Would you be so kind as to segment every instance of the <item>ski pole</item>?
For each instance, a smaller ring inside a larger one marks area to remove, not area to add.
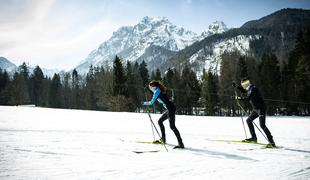
[[[152,128],[153,136],[154,141],[155,141],[155,137],[153,127],[154,127],[161,141],[163,142],[162,138],[159,133],[159,132],[156,127],[153,121],[152,120],[149,109],[147,111],[151,124]],[[168,153],[168,150],[164,142],[163,145],[165,148]],[[147,101],[147,95],[145,91],[145,98]]]
[[[253,123],[263,136],[266,140],[270,143],[268,139],[267,138],[256,124],[253,120]]]
[[[243,117],[243,113],[244,109],[243,108],[240,104],[238,100],[236,99],[237,104],[241,111],[241,118],[242,122],[245,135],[245,136],[247,140],[247,135],[244,123]],[[235,97],[237,97],[237,93],[235,89]]]
[[[151,121],[151,126],[153,137],[154,142],[155,140],[155,138],[154,129]],[[145,92],[145,98],[147,101],[147,94]]]
[[[159,132],[156,127],[153,121],[152,120],[151,116],[149,111],[148,110],[148,115],[152,124],[154,127],[157,133],[160,138],[160,139],[163,143],[162,144],[168,153],[168,150],[165,144],[162,139],[162,138],[159,133]]]

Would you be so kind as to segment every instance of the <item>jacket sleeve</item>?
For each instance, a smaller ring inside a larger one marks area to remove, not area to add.
[[[167,109],[167,107],[165,103],[159,98],[156,100],[161,104],[162,104],[165,109]]]
[[[240,86],[235,87],[241,92],[243,93],[247,93],[247,91]]]
[[[247,95],[245,96],[240,97],[236,96],[235,99],[238,100],[249,100],[249,97]],[[242,93],[247,94],[247,91],[243,88],[241,86],[237,86],[236,89],[237,89]]]
[[[158,98],[158,97],[160,93],[161,92],[159,88],[156,88],[156,89],[153,94],[153,96],[151,100],[143,103],[143,105],[148,106],[149,106],[153,105]]]

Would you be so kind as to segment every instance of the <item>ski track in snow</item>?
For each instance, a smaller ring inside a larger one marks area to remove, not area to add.
[[[115,179],[230,179],[306,179],[310,179],[310,117],[267,117],[266,122],[274,137],[277,144],[283,148],[276,149],[261,149],[261,145],[223,142],[218,140],[239,140],[245,138],[240,117],[212,117],[176,116],[176,124],[182,136],[186,149],[182,150],[173,150],[171,146],[167,146],[169,152],[161,145],[135,143],[138,141],[152,141],[153,137],[150,122],[147,114],[139,113],[121,113],[90,111],[41,108],[29,107],[10,107],[0,106],[0,179]],[[165,124],[168,143],[177,144],[175,136],[169,128],[168,120]],[[256,130],[259,142],[266,143],[260,132]],[[136,154],[132,151],[153,151],[158,150],[160,152]],[[152,119],[157,120],[161,114],[152,114]]]

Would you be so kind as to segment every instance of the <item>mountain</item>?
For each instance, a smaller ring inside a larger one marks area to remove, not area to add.
[[[4,57],[0,57],[0,67],[2,70],[6,70],[8,72],[14,71],[17,67],[14,63],[10,62],[9,60]]]
[[[155,69],[159,63],[166,61],[177,52],[192,44],[197,41],[202,39],[212,34],[223,32],[227,29],[226,25],[222,22],[216,22],[208,28],[211,28],[200,36],[193,32],[177,26],[173,24],[166,18],[154,18],[146,16],[135,26],[127,26],[121,27],[118,31],[114,32],[111,38],[100,45],[98,49],[92,51],[84,61],[79,65],[76,68],[78,72],[84,74],[88,72],[90,65],[96,66],[100,65],[107,66],[111,66],[115,56],[117,55],[124,59],[132,62],[136,61],[140,62],[143,60],[147,61],[151,66],[149,65],[150,70]]]
[[[228,29],[226,25],[223,21],[216,21],[211,24],[209,26],[208,30],[207,30],[203,32],[202,33],[201,37],[204,38],[208,37],[208,36],[216,34],[220,34],[226,32]]]
[[[309,29],[310,25],[310,10],[296,9],[282,9],[259,19],[247,22],[239,28],[228,29],[223,22],[217,21],[209,25],[208,29],[199,35],[193,32],[174,25],[166,18],[158,18],[144,17],[137,25],[121,27],[118,31],[114,32],[111,38],[100,45],[98,49],[93,50],[85,60],[76,68],[79,73],[83,74],[87,73],[90,65],[97,66],[111,66],[116,55],[127,61],[135,62],[136,61],[140,63],[144,60],[148,65],[149,70],[152,71],[158,68],[163,72],[170,68],[176,67],[181,68],[186,64],[189,64],[199,77],[204,69],[219,74],[222,54],[229,52],[237,52],[241,55],[251,56],[259,60],[263,53],[272,53],[276,55],[280,61],[286,61],[289,53],[294,47],[297,36],[302,31]]]
[[[249,28],[264,29],[268,28],[273,29],[284,29],[291,26],[295,26],[300,27],[301,25],[301,21],[305,23],[310,22],[309,11],[310,10],[296,9],[292,9],[288,8],[286,9],[282,9],[273,13],[262,18],[257,20],[253,20],[245,23],[241,28],[244,28],[251,29]]]
[[[180,51],[163,64],[161,64],[159,68],[163,71],[170,67],[181,67],[186,64],[191,64],[192,69],[196,71],[198,75],[202,75],[203,69],[209,70],[215,73],[219,74],[221,59],[221,55],[226,52],[238,51],[242,55],[246,55],[255,57],[259,60],[263,53],[274,53],[280,60],[285,61],[287,60],[289,52],[294,48],[297,37],[300,32],[310,29],[310,10],[294,9],[283,9],[257,20],[247,22],[239,28],[231,29],[220,34],[215,34],[208,36],[202,40],[191,45]]]
[[[13,75],[17,70],[18,72],[18,66],[17,66],[13,63],[8,60],[8,59],[4,57],[0,57],[0,67],[1,69],[6,71],[11,75]],[[50,69],[42,68],[41,66],[41,69],[44,75],[50,77],[52,77],[55,73],[59,73],[60,71],[56,69]],[[27,65],[28,68],[30,73],[32,73],[35,68],[34,66]]]

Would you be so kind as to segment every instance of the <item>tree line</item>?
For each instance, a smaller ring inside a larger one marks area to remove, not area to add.
[[[308,31],[299,35],[294,49],[289,54],[288,62],[281,61],[272,53],[265,53],[259,58],[241,55],[237,52],[224,53],[222,57],[220,74],[204,71],[202,77],[198,77],[188,64],[181,69],[173,68],[168,69],[163,75],[159,69],[152,72],[148,71],[147,65],[144,61],[140,64],[123,60],[116,56],[113,63],[113,67],[95,67],[91,66],[86,76],[81,76],[75,69],[71,72],[56,74],[51,78],[44,75],[39,65],[30,73],[26,63],[19,66],[17,71],[11,77],[6,71],[0,70],[0,105],[11,105],[32,104],[43,107],[113,111],[142,112],[143,108],[141,102],[151,98],[151,94],[146,89],[147,83],[151,80],[160,80],[167,86],[169,95],[177,106],[177,113],[182,114],[234,116],[241,113],[232,97],[238,93],[231,87],[231,82],[240,82],[242,78],[247,77],[261,90],[265,98],[269,115],[281,114],[286,115],[309,115],[310,103],[310,69],[310,55],[309,51],[310,43],[310,36]],[[157,104],[151,109],[156,112],[164,110]],[[242,103],[246,110],[250,110],[249,103]]]

